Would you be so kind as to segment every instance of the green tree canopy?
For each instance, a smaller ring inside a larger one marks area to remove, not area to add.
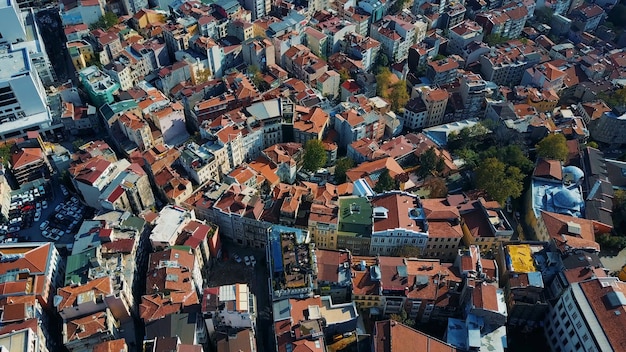
[[[513,166],[509,166],[495,158],[487,158],[480,163],[474,170],[476,187],[480,189],[484,189],[493,199],[503,204],[508,197],[517,198],[521,195],[523,188],[523,181],[524,177],[519,168]]]
[[[326,152],[323,145],[322,141],[316,139],[312,139],[307,141],[304,147],[303,165],[303,169],[314,172],[326,164],[327,158]]]
[[[437,154],[433,146],[427,150],[419,157],[419,161],[420,165],[416,173],[421,178],[425,178],[428,176],[437,175],[443,171],[445,165],[443,160]]]
[[[378,73],[380,69],[388,68],[389,64],[389,59],[386,54],[382,52],[382,50],[378,52],[378,53],[375,60],[375,69],[374,73]]]
[[[566,161],[569,154],[565,136],[561,134],[550,134],[539,142],[536,146],[537,156],[542,158],[559,160]]]
[[[118,23],[118,17],[115,13],[106,11],[103,16],[101,16],[99,20],[91,25],[91,28],[94,29],[100,28],[106,30],[107,30]]]
[[[393,88],[389,98],[390,98],[391,102],[391,109],[395,112],[400,112],[406,105],[410,97],[408,93],[407,83],[406,80],[401,80],[393,86]]]
[[[347,157],[343,157],[343,158],[338,159],[336,163],[334,176],[337,183],[342,183],[346,182],[346,174],[347,170],[353,168],[355,164],[353,160],[352,159]]]
[[[490,157],[494,157],[507,165],[514,166],[520,169],[523,173],[528,174],[533,170],[534,166],[533,162],[524,154],[520,146],[516,145],[508,145],[508,146],[496,148],[495,146],[491,147],[485,151],[479,154],[481,159],[485,159]]]
[[[381,192],[392,190],[396,188],[396,183],[394,179],[390,176],[389,171],[388,169],[384,169],[380,175],[378,181],[375,186],[374,189],[377,193],[383,193]]]

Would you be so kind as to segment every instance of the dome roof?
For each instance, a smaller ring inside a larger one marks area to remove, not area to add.
[[[571,175],[571,179],[570,180],[575,183],[578,183],[584,176],[584,172],[579,168],[575,166],[568,166],[564,167],[562,171],[564,176],[564,179],[569,177],[567,176]]]
[[[579,200],[576,194],[569,190],[564,188],[554,194],[553,199],[554,205],[560,208],[569,209],[577,208],[579,205]]]

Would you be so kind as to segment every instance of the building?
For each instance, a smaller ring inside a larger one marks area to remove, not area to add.
[[[338,212],[338,222],[336,248],[349,248],[353,254],[360,255],[365,255],[370,253],[371,247],[371,236],[373,228],[373,208],[371,202],[365,197],[353,196],[339,197],[338,203],[339,207]],[[334,241],[333,235],[330,241]]]
[[[282,300],[288,298],[297,298],[301,299],[313,296],[316,288],[317,283],[314,278],[317,270],[314,246],[310,241],[308,231],[280,225],[273,225],[269,231],[268,244],[266,248],[266,258],[268,258],[268,268],[270,272],[272,299],[276,301]]]
[[[461,215],[461,224],[463,231],[463,241],[466,246],[477,245],[483,251],[497,251],[501,242],[508,242],[513,234],[513,229],[503,212],[503,210],[499,203],[494,201],[486,201],[482,198],[473,201],[469,201],[462,196],[461,204],[457,204]],[[447,199],[451,200],[455,197],[451,196]]]
[[[110,162],[101,156],[97,156],[82,163],[73,166],[68,170],[74,186],[83,198],[87,205],[97,209],[101,209],[101,205],[99,200],[102,193],[108,185],[120,175],[120,173],[127,169],[130,165],[128,161],[124,159],[114,162]]]
[[[117,339],[119,338],[118,324],[112,315],[109,310],[103,310],[87,316],[70,320],[63,324],[63,342],[66,348],[70,351],[81,351],[87,349],[91,349],[103,341]]]
[[[252,246],[256,248],[264,248],[267,244],[267,230],[271,225],[260,219],[263,213],[264,205],[256,190],[252,188],[237,184],[233,184],[213,202],[211,207],[207,208],[205,212],[205,219],[219,226],[222,234],[230,240],[241,245]]]
[[[128,211],[135,214],[138,214],[155,206],[155,198],[151,188],[149,178],[144,170],[137,164],[131,164],[128,168],[123,171],[114,179],[110,183],[102,192],[99,198],[100,204],[102,209]]]
[[[95,104],[98,108],[106,104],[114,103],[114,96],[120,90],[120,84],[112,80],[111,77],[100,70],[95,66],[90,66],[78,72],[79,74],[79,78],[82,84],[90,98],[90,101]]]
[[[462,67],[462,59],[457,56],[450,56],[443,59],[430,61],[427,63],[426,70],[426,76],[433,85],[442,85],[450,83],[456,80],[459,75],[459,68]]]
[[[485,29],[485,33],[489,35],[499,35],[505,38],[518,38],[520,35],[524,27],[529,14],[527,7],[522,3],[512,2],[502,7],[489,11],[476,14],[475,21]]]
[[[542,324],[549,307],[548,302],[548,295],[546,289],[546,284],[552,281],[560,270],[558,263],[559,257],[558,253],[551,252],[545,242],[537,242],[533,243],[503,243],[500,247],[497,255],[501,286],[504,290],[505,298],[507,303],[508,321],[508,326],[527,326],[534,329]]]
[[[45,155],[40,148],[22,148],[13,154],[12,153],[10,164],[12,173],[18,183],[21,185],[28,182],[43,178],[47,178],[52,170]]]
[[[409,48],[416,42],[417,36],[416,26],[409,22],[399,16],[387,15],[379,22],[375,22],[371,27],[370,34],[372,38],[380,43],[382,52],[388,57],[390,61],[396,63],[401,61],[407,59]]]
[[[372,199],[372,207],[373,225],[371,243],[369,252],[373,254],[391,255],[396,250],[403,246],[408,246],[417,247],[424,250],[428,241],[428,227],[425,214],[422,208],[418,197],[408,193],[392,192],[388,192],[379,195]]]
[[[246,284],[233,284],[217,287],[205,288],[203,294],[202,312],[205,316],[205,321],[209,335],[215,338],[221,333],[226,333],[230,330],[250,329],[251,333],[255,336],[257,327],[256,322],[257,309],[255,296]]]
[[[155,249],[164,249],[169,247],[175,245],[179,234],[186,225],[195,218],[193,212],[190,212],[180,207],[168,205],[161,210],[155,221],[154,226],[150,234],[151,247]]]
[[[52,308],[52,300],[57,288],[62,282],[62,274],[63,268],[61,264],[61,259],[56,249],[52,243],[8,243],[0,245],[0,252],[8,253],[3,255],[4,260],[0,264],[0,274],[4,280],[0,283],[1,293],[0,298],[16,295],[34,296],[42,307]]]
[[[353,303],[334,304],[329,296],[320,297],[316,296],[302,299],[284,299],[273,304],[273,315],[274,319],[273,326],[275,335],[276,351],[285,351],[290,345],[294,350],[303,349],[313,351],[325,351],[324,336],[334,336],[355,331],[359,315]]]
[[[317,259],[317,285],[319,292],[322,296],[330,296],[334,302],[339,303],[350,302],[351,290],[352,283],[351,276],[351,253],[347,250],[338,250],[334,251],[319,249],[315,251]]]
[[[421,96],[426,106],[427,112],[427,119],[425,123],[424,127],[430,127],[440,125],[444,122],[443,119],[444,118],[448,101],[449,95],[448,91],[440,88],[434,89],[425,89],[421,91]]]
[[[442,341],[393,320],[385,320],[383,321],[377,321],[374,326],[374,330],[372,334],[372,352],[409,352],[413,351],[434,352],[455,352],[460,350]]]
[[[623,297],[626,290],[626,284],[615,277],[592,277],[587,280],[572,283],[565,290],[551,308],[546,319],[545,334],[550,348],[554,350],[559,349],[563,351],[618,351],[626,341],[617,327],[621,325],[623,319],[622,315],[626,314],[626,301]]]

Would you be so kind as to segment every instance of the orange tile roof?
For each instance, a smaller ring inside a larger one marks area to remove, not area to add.
[[[92,337],[94,335],[108,333],[107,315],[108,315],[106,311],[102,311],[94,314],[68,321],[66,324],[66,337],[67,341],[71,341],[81,339]]]
[[[393,159],[393,158],[389,157],[369,162],[365,162],[354,168],[347,171],[346,174],[347,177],[350,181],[354,182],[361,178],[367,177],[371,174],[378,172],[384,169],[388,169],[391,177],[393,178],[403,173],[404,171],[400,165]]]
[[[140,305],[139,306],[139,316],[146,322],[154,321],[162,318],[168,315],[178,313],[187,307],[200,304],[194,289],[191,289],[184,292],[174,292],[167,294],[155,294],[142,296]]]
[[[373,343],[373,352],[442,352],[457,352],[456,348],[446,343],[400,323],[392,320],[386,320],[384,321],[379,321],[375,323],[375,330],[372,337]]]
[[[543,158],[538,160],[537,165],[533,173],[533,176],[542,177],[554,178],[556,180],[562,180],[562,169],[561,162],[557,160],[543,159]]]
[[[13,169],[19,169],[23,167],[28,166],[33,163],[43,160],[43,154],[40,148],[22,148],[21,150],[13,154],[12,153],[11,164]]]
[[[420,207],[419,198],[408,194],[400,193],[385,193],[372,199],[372,207],[384,207],[388,212],[386,218],[374,218],[373,225],[373,232],[384,231],[391,229],[405,229],[418,232],[422,232],[426,230],[423,226],[423,221],[413,219],[410,215],[410,210],[415,209]]]
[[[106,341],[96,344],[93,349],[93,352],[124,352],[128,351],[128,347],[124,338],[114,340]]]
[[[623,331],[623,326],[626,326],[626,306],[622,305],[615,307],[608,304],[607,295],[618,293],[626,294],[626,282],[617,281],[610,285],[603,285],[600,278],[579,283],[580,287],[593,311],[599,323],[601,328],[614,351],[621,351],[626,350],[626,335]]]
[[[107,276],[92,280],[83,285],[72,285],[60,288],[56,291],[58,296],[63,298],[57,306],[57,310],[60,311],[81,303],[76,301],[78,301],[80,296],[89,292],[93,292],[95,298],[100,295],[105,296],[111,295],[113,292],[111,278]]]

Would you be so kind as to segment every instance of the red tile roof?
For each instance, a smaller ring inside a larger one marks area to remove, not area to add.
[[[105,341],[95,345],[92,352],[128,352],[128,347],[124,339],[119,339],[115,340]]]
[[[36,162],[43,160],[43,155],[41,149],[37,148],[22,148],[21,150],[13,154],[12,153],[11,164],[13,169],[19,169],[29,165]]]
[[[80,304],[79,297],[90,292],[93,292],[94,299],[100,295],[105,296],[112,294],[113,290],[111,280],[111,278],[107,276],[90,281],[83,285],[74,285],[58,288],[57,295],[61,297],[61,300],[57,306],[57,310],[61,311],[67,308]]]
[[[392,320],[376,321],[374,333],[372,337],[373,343],[373,352],[456,352],[456,348],[446,343],[400,323]]]

